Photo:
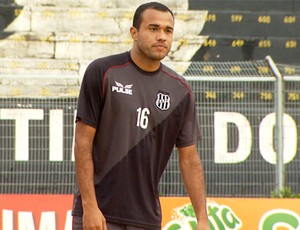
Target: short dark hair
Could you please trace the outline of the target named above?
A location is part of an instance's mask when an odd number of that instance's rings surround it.
[[[157,2],[149,2],[141,5],[137,8],[134,14],[133,21],[133,22],[132,26],[139,30],[142,19],[142,14],[145,10],[150,9],[154,9],[163,12],[170,12],[174,20],[174,15],[173,13],[168,7],[161,3]]]

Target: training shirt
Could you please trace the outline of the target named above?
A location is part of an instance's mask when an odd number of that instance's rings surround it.
[[[95,137],[93,146],[94,180],[98,204],[107,221],[122,224],[151,229],[161,229],[161,211],[158,190],[159,181],[175,145],[180,148],[194,144],[199,136],[199,129],[197,120],[193,95],[189,86],[185,79],[162,63],[156,72],[145,72],[135,65],[130,56],[130,52],[119,54],[95,60],[87,67],[82,83],[78,101],[77,118],[96,129]],[[82,207],[80,193],[76,192],[74,202],[73,215],[82,215]]]

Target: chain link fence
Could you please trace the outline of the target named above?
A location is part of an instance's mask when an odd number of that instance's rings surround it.
[[[205,172],[208,196],[255,197],[269,197],[271,192],[276,188],[276,145],[277,139],[274,133],[276,98],[276,80],[265,59],[260,61],[219,63],[215,62],[199,62],[191,63],[184,75],[188,80],[195,94],[202,136],[198,144],[199,151]],[[59,194],[72,194],[74,182],[73,136],[74,132],[74,120],[77,101],[77,97],[39,98],[12,98],[2,97],[0,101],[0,193]],[[300,72],[298,67],[282,65],[278,65],[284,76],[284,134],[288,135],[284,139],[285,185],[291,187],[293,191],[300,193],[300,156],[298,152],[298,132],[300,121],[298,110],[300,103]],[[186,196],[178,165],[178,154],[175,149],[160,183],[159,191],[162,196]]]

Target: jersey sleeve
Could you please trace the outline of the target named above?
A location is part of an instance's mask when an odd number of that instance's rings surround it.
[[[194,97],[191,93],[187,103],[185,116],[184,116],[180,133],[179,134],[176,141],[176,147],[184,147],[192,145],[196,143],[201,137],[200,129],[197,114],[195,102]]]
[[[87,68],[82,81],[81,86],[80,92],[78,100],[77,111],[76,121],[81,120],[85,123],[95,128],[96,128],[100,117],[102,108],[101,89],[101,84],[102,74],[100,69],[97,64],[93,61]]]

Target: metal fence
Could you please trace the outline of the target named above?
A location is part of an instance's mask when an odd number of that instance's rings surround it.
[[[284,103],[279,105],[284,110],[282,131],[284,135],[281,141],[276,130],[278,96],[277,79],[266,60],[248,62],[192,63],[185,75],[192,87],[195,94],[202,135],[202,139],[199,143],[199,149],[205,172],[207,191],[208,196],[253,197],[270,197],[271,192],[279,189],[277,155],[278,143],[283,143],[284,168],[284,186],[291,187],[292,191],[299,193],[300,189],[299,183],[300,179],[300,159],[298,143],[298,132],[300,121],[298,109],[300,104],[300,76],[298,67],[279,65],[281,72],[285,74],[283,87]],[[179,185],[177,181],[180,177],[177,164],[177,153],[175,153],[169,164],[161,182],[162,194],[181,195],[185,191],[183,185]],[[298,76],[291,76],[291,74],[298,74]]]
[[[77,103],[77,98],[38,99],[28,98],[0,98],[0,193],[12,193],[47,194],[69,194],[73,192],[74,178],[74,162],[72,158],[74,119],[74,113]]]
[[[275,129],[276,118],[276,79],[265,60],[251,62],[207,63],[192,63],[184,74],[189,81],[194,91],[202,134],[202,138],[198,145],[205,172],[207,191],[208,196],[259,197],[269,197],[271,192],[277,187],[277,174],[276,151],[278,140]],[[73,192],[74,176],[73,142],[74,120],[77,97],[70,98],[0,98],[0,193],[69,194]],[[296,67],[279,66],[284,76],[284,105],[283,128],[284,184],[296,192],[300,193],[300,156],[298,152],[298,132],[300,121],[298,110],[300,103],[300,76]],[[164,196],[185,196],[186,192],[182,183],[177,158],[178,153],[174,150],[173,154],[162,178],[159,188],[160,194]]]

